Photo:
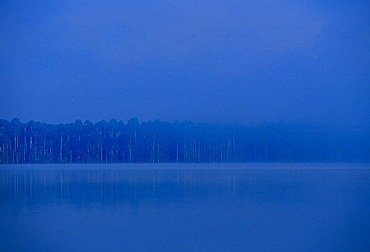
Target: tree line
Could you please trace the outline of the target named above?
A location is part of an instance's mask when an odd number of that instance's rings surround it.
[[[178,163],[203,162],[370,162],[370,139],[369,132],[365,130],[344,130],[293,124],[289,123],[263,123],[256,125],[195,123],[191,121],[180,122],[176,121],[171,123],[157,120],[139,123],[136,118],[132,118],[126,123],[112,119],[108,122],[104,120],[94,123],[86,121],[77,120],[73,123],[61,124],[49,124],[32,121],[24,123],[15,117],[11,121],[0,119],[0,163],[5,164],[36,163],[157,163],[165,162]]]

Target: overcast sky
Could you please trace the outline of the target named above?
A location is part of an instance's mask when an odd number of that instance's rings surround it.
[[[312,123],[351,126],[369,126],[370,90],[370,1],[348,0],[325,1],[247,0],[117,0],[29,1],[0,1],[0,118],[9,120],[17,116],[23,121],[32,120],[53,123],[73,122],[77,119],[94,121],[115,119],[127,121],[130,117],[136,117],[141,121],[160,119],[166,121],[224,122],[237,121],[248,124],[269,121],[308,122]]]

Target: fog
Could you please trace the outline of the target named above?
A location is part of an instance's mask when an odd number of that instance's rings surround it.
[[[114,118],[123,121],[135,116],[141,121],[155,120],[174,121],[192,120],[196,122],[238,122],[249,124],[264,121],[283,121],[347,127],[368,127],[370,102],[369,83],[370,79],[369,22],[370,5],[368,1],[290,1],[258,0],[247,1],[229,0],[154,1],[76,1],[3,1],[0,5],[0,84],[0,117],[8,120],[17,116],[23,121],[33,120],[52,123],[72,122],[78,119],[96,121]]]

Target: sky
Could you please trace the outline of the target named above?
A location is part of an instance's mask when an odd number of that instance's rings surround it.
[[[216,123],[238,122],[248,124],[279,121],[355,127],[370,126],[370,1],[350,0],[295,0],[131,0],[109,0],[37,1],[13,0],[0,2],[0,118],[10,120],[15,116],[24,121],[32,120],[50,123],[62,123],[73,122],[77,119],[95,121],[115,119],[126,121],[134,116],[141,122],[158,119],[164,121],[187,120]]]

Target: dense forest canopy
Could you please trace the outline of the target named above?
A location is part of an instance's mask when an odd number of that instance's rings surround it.
[[[0,119],[0,163],[5,164],[30,163],[123,163],[156,162],[286,162],[370,162],[370,135],[368,130],[343,130],[300,125],[296,125],[289,123],[262,123],[258,125],[248,126],[240,124],[219,124],[197,123],[190,121],[168,123],[159,120],[139,123],[136,118],[132,118],[126,124],[113,118],[108,122],[103,120],[96,123],[78,120],[73,123],[55,125],[32,121],[23,124],[18,118],[13,118],[11,121]]]

